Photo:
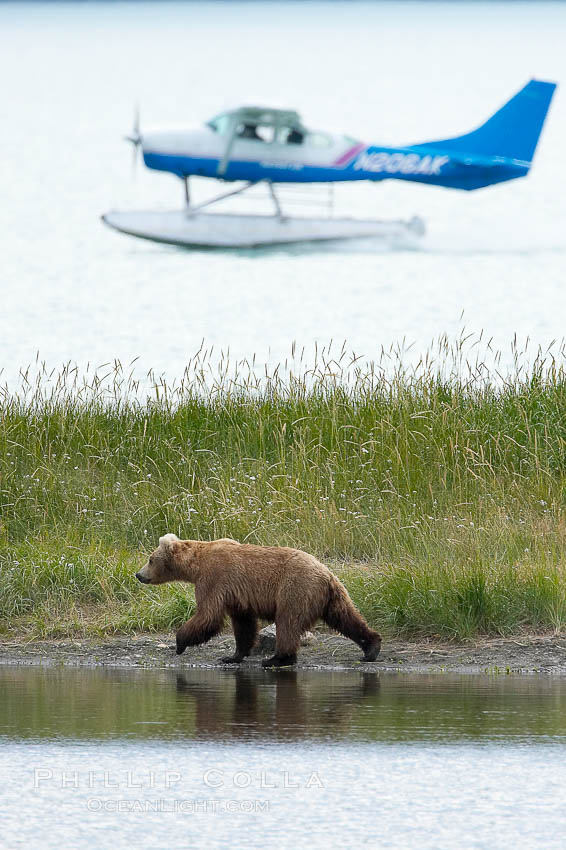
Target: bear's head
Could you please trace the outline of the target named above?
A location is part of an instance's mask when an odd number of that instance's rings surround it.
[[[172,581],[180,580],[181,576],[178,569],[179,561],[176,557],[176,550],[181,542],[175,534],[169,533],[160,538],[158,548],[153,551],[145,565],[135,574],[137,579],[141,582],[147,584],[159,584]]]

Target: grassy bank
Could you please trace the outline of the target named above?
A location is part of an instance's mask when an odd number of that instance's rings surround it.
[[[522,628],[561,628],[566,622],[565,564],[566,546],[566,376],[563,359],[538,358],[527,371],[518,367],[505,379],[478,362],[467,367],[461,346],[451,350],[445,342],[435,360],[431,356],[412,371],[389,363],[360,366],[342,351],[334,358],[322,356],[312,370],[300,365],[256,378],[246,363],[231,369],[224,360],[214,372],[203,355],[191,364],[180,384],[171,387],[151,376],[152,388],[147,394],[115,363],[103,374],[81,376],[69,368],[56,377],[40,370],[36,380],[24,379],[18,391],[4,391],[0,398],[0,619],[4,630],[28,628],[41,634],[171,627],[183,619],[192,603],[187,587],[143,588],[132,577],[143,556],[166,530],[191,538],[233,537],[243,542],[300,546],[332,564],[344,578],[356,603],[372,623],[390,631],[465,636],[483,632],[507,633]]]

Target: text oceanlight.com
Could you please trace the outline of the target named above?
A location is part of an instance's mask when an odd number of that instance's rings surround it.
[[[270,811],[270,802],[266,800],[251,800],[173,799],[113,799],[89,798],[85,807],[91,812],[143,813],[148,812],[178,813],[189,814],[215,814],[224,812],[231,813],[264,813]]]

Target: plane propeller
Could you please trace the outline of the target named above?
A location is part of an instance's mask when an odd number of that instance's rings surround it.
[[[133,144],[133,157],[132,166],[134,173],[137,165],[138,153],[138,148],[141,146],[142,140],[140,129],[140,109],[138,104],[136,104],[134,115],[134,122],[132,132],[124,137],[125,139]]]

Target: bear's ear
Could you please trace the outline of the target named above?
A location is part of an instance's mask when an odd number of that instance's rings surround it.
[[[172,548],[173,544],[179,541],[179,539],[176,535],[172,533],[168,533],[159,539],[159,546],[165,548],[163,549],[169,550]]]

